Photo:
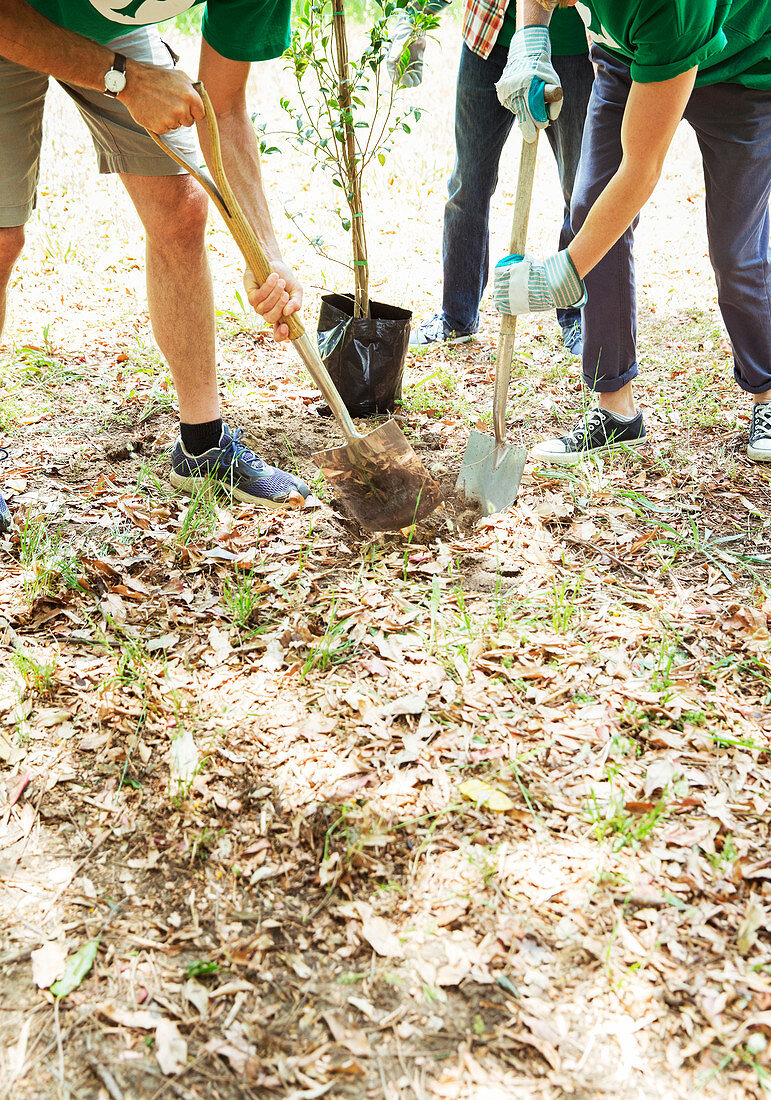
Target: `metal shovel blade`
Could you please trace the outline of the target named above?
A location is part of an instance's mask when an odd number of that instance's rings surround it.
[[[497,444],[493,437],[478,431],[472,431],[469,437],[456,487],[466,498],[479,504],[486,515],[504,511],[515,501],[527,457],[527,448]]]
[[[313,458],[329,482],[333,484],[343,503],[363,529],[370,531],[395,531],[403,529],[425,518],[441,503],[442,495],[438,485],[430,476],[394,420],[391,420],[343,446],[314,453]]]

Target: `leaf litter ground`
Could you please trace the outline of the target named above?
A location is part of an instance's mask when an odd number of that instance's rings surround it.
[[[189,501],[164,487],[164,459],[176,429],[172,395],[151,344],[140,290],[141,242],[132,223],[102,251],[91,247],[115,211],[97,206],[87,229],[79,177],[43,177],[48,207],[30,227],[30,252],[16,279],[2,375],[4,428],[12,457],[3,473],[20,531],[2,541],[0,865],[0,1090],[15,1097],[524,1097],[764,1096],[771,1031],[769,546],[769,472],[745,461],[747,410],[734,389],[698,229],[671,265],[678,292],[659,280],[643,287],[645,370],[638,390],[652,442],[647,452],[564,472],[528,466],[515,510],[482,521],[452,495],[469,427],[488,425],[496,323],[488,311],[475,344],[410,357],[401,426],[449,496],[446,507],[406,537],[363,538],[316,478],[310,454],[339,440],[288,348],[277,348],[237,307],[220,313],[225,412],[262,454],[314,481],[320,504],[301,512],[263,514],[204,493]],[[576,369],[547,319],[522,326],[509,418],[514,443],[564,429],[582,405]],[[700,202],[692,147],[681,144],[650,228],[650,254],[661,257],[671,208]],[[47,988],[75,953],[98,941],[95,962],[73,991],[57,1002]],[[209,242],[229,302],[238,262],[218,226]],[[382,207],[411,184],[384,173]],[[436,266],[417,303],[428,310],[437,293]],[[436,183],[428,223],[441,225],[441,186]],[[418,164],[431,195],[431,149]]]

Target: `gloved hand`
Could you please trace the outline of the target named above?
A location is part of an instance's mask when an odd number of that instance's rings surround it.
[[[418,86],[422,82],[423,72],[423,57],[426,46],[426,37],[414,37],[415,30],[412,18],[408,10],[402,9],[394,22],[390,49],[386,59],[386,67],[392,82],[396,85],[409,88]],[[408,45],[408,52],[405,57],[405,49]]]
[[[525,140],[532,143],[535,139],[537,130],[545,128],[550,120],[556,119],[561,109],[562,101],[546,104],[544,97],[545,86],[550,85],[561,87],[559,78],[551,63],[551,49],[548,28],[543,26],[530,25],[516,31],[510,45],[507,62],[500,80],[495,84],[499,102],[515,114]]]
[[[539,260],[529,254],[508,256],[497,263],[494,272],[494,297],[496,309],[501,313],[513,316],[552,309],[584,305],[587,296],[584,282],[579,276],[567,250],[563,250],[544,260]]]

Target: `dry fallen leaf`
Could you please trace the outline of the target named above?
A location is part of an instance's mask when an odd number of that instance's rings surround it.
[[[474,802],[479,806],[495,812],[504,812],[515,809],[515,804],[505,792],[480,779],[472,778],[460,783],[458,790],[463,797]]]
[[[346,1047],[355,1057],[371,1057],[372,1051],[366,1034],[362,1029],[348,1026],[337,1014],[330,1012],[324,1012],[323,1018],[327,1024],[335,1042]]]
[[[170,1020],[163,1018],[157,1022],[155,1034],[155,1055],[161,1070],[166,1075],[173,1075],[179,1073],[185,1066],[187,1058],[187,1043],[180,1033],[176,1024]]]
[[[398,938],[392,925],[385,919],[379,916],[371,914],[365,917],[362,926],[362,935],[377,954],[386,957],[401,957],[404,952],[403,947]]]
[[[67,954],[67,949],[65,945],[57,941],[48,941],[31,953],[32,972],[33,978],[39,989],[49,988],[55,981],[63,976]]]

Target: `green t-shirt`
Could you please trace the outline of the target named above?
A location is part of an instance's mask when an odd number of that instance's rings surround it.
[[[565,56],[584,54],[588,52],[587,40],[585,27],[580,17],[574,8],[555,9],[549,28],[550,34],[552,54]],[[516,28],[516,2],[513,0],[508,6],[495,45],[508,48]]]
[[[763,0],[598,0],[577,3],[576,8],[589,29],[593,40],[601,47],[618,55],[630,65],[632,79],[641,84],[671,79],[698,65],[697,86],[728,82],[771,91],[771,5]]]
[[[221,55],[236,61],[259,61],[279,57],[290,44],[290,0],[206,0],[202,29],[203,38]],[[33,7],[53,22],[100,43],[104,44],[139,27],[159,23],[174,17],[205,0],[27,0]]]

